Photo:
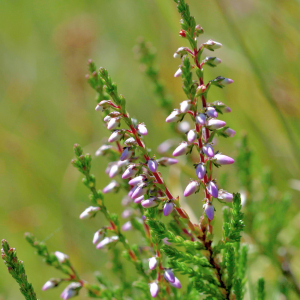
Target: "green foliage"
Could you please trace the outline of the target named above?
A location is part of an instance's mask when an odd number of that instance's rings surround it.
[[[20,286],[20,290],[26,300],[37,300],[36,294],[31,284],[28,282],[26,272],[25,274],[25,269],[23,261],[19,261],[15,249],[10,247],[6,240],[2,240],[2,243],[1,256],[4,262],[8,269],[8,271]]]
[[[265,282],[263,278],[261,278],[258,280],[257,295],[257,300],[265,300]]]

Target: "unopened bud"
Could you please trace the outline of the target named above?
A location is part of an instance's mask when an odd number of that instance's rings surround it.
[[[221,63],[221,59],[220,59],[216,57],[206,57],[203,62],[205,62],[203,63],[212,67],[216,67],[217,65]]]
[[[176,122],[180,120],[181,118],[180,114],[182,113],[177,109],[174,109],[173,113],[172,111],[171,114],[166,118],[166,122],[168,123],[172,122]]]
[[[107,124],[107,129],[109,130],[116,129],[120,124],[120,122],[118,118],[113,118],[109,120]]]
[[[213,51],[222,47],[222,44],[214,41],[210,39],[211,40],[209,40],[205,43],[202,45],[206,48],[211,51]]]
[[[174,208],[174,203],[172,201],[168,201],[168,202],[164,204],[163,211],[164,216],[167,216],[171,214]]]
[[[101,229],[96,232],[95,233],[93,239],[93,244],[96,244],[100,242],[103,237],[105,232],[104,229]]]
[[[207,88],[205,85],[201,85],[197,87],[196,92],[196,96],[199,96],[204,94]]]
[[[203,163],[199,163],[196,168],[196,174],[199,179],[203,179],[206,173],[206,169],[204,164]]]
[[[222,132],[228,136],[228,137],[232,137],[235,136],[236,133],[235,130],[231,129],[232,128],[228,128]]]
[[[61,279],[53,278],[49,280],[43,285],[42,290],[44,291],[58,286],[58,285],[61,281]]]
[[[119,164],[113,164],[110,169],[108,175],[109,173],[109,177],[112,178],[118,174],[120,169],[118,165]]]
[[[149,258],[149,268],[150,270],[154,270],[157,266],[157,259],[156,257],[153,257]]]
[[[63,300],[65,300],[69,299],[78,295],[79,291],[82,287],[81,283],[77,282],[72,282],[65,288],[60,296]]]
[[[119,184],[115,181],[111,181],[113,182],[110,182],[107,186],[103,188],[102,192],[105,194],[105,193],[109,193],[115,191],[116,191],[119,186]]]
[[[180,36],[185,38],[186,37],[186,33],[185,30],[180,30],[179,34]]]
[[[195,130],[191,130],[187,132],[187,140],[189,143],[193,143],[197,138],[197,134],[196,134]]]
[[[173,285],[173,287],[178,289],[182,288],[182,287],[181,283],[177,277],[175,277],[175,281],[172,283],[173,282],[169,282],[172,287]]]
[[[54,253],[60,264],[61,263],[65,263],[68,259],[69,261],[69,256],[59,251],[55,251]]]
[[[112,146],[110,145],[102,145],[95,153],[96,156],[98,156],[107,154],[110,149],[112,149]]]
[[[206,116],[203,114],[202,113],[198,114],[195,118],[195,122],[203,126],[204,125],[206,124]]]
[[[191,100],[186,100],[180,103],[180,112],[183,113],[187,113],[189,110],[191,106]]]
[[[132,229],[132,225],[130,221],[129,221],[125,223],[124,223],[122,227],[123,232],[124,231],[128,231]]]
[[[214,151],[213,147],[209,144],[205,144],[202,148],[203,153],[208,157],[210,157],[210,158],[214,156]]]
[[[126,179],[132,177],[136,174],[138,170],[136,166],[133,164],[131,165],[129,165],[122,175],[122,179]]]
[[[209,194],[214,198],[218,198],[218,188],[215,182],[214,181],[210,181],[207,186],[207,188],[206,188]]]
[[[184,192],[184,196],[187,197],[195,193],[199,188],[199,182],[197,181],[191,181],[187,186]]]
[[[198,37],[199,35],[204,33],[204,32],[203,28],[199,25],[196,25],[195,30],[195,36]]]
[[[89,207],[80,214],[80,219],[85,219],[94,217],[96,214],[96,212],[100,210],[100,207],[95,207],[91,206]]]
[[[123,151],[120,158],[121,161],[128,160],[133,154],[133,150],[130,149],[132,148],[125,147],[123,150]]]
[[[171,269],[166,269],[165,268],[164,277],[168,282],[173,283],[175,282],[175,278],[174,274]]]
[[[153,282],[149,284],[150,292],[152,298],[156,298],[159,292],[159,287],[157,283],[155,282]]]
[[[208,107],[206,111],[206,113],[209,117],[213,118],[217,118],[218,116],[218,114],[215,108],[213,107]]]
[[[233,198],[233,194],[232,194],[228,192],[223,190],[219,190],[218,195],[218,199],[222,200],[226,202],[232,202]]]
[[[225,165],[232,164],[234,163],[234,159],[228,156],[221,154],[216,154],[214,157],[216,163],[220,165]]]
[[[215,119],[211,119],[207,121],[207,127],[212,130],[216,130],[221,128],[225,126],[226,124],[226,122],[221,120]]]
[[[158,170],[157,169],[158,164],[156,160],[152,159],[150,159],[150,161],[149,159],[147,163],[149,170],[153,173],[154,173]]]
[[[111,237],[107,237],[102,240],[96,247],[97,249],[101,249],[107,245],[114,242],[118,241],[119,237],[117,236],[113,236]]]
[[[182,71],[180,67],[175,73],[174,76],[176,78],[181,76],[182,75]]]
[[[186,154],[188,149],[188,144],[187,142],[183,142],[174,150],[173,155],[174,156],[176,157],[179,156]]]
[[[143,175],[139,175],[141,176],[138,176],[132,179],[127,183],[132,186],[142,183],[145,179],[146,177]]]
[[[152,197],[152,198],[147,199],[141,202],[141,205],[145,208],[149,208],[157,206],[159,204],[156,201],[156,197]]]
[[[138,123],[137,130],[140,135],[144,135],[144,136],[148,134],[148,132],[145,124],[141,123],[139,125]]]
[[[209,220],[213,220],[214,216],[214,209],[213,205],[209,202],[205,204],[204,207],[204,211]]]
[[[121,130],[114,130],[110,136],[108,140],[108,142],[111,142],[109,143],[115,142],[120,140],[122,136],[123,135]]]

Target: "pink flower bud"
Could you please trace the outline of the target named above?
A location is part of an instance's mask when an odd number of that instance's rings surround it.
[[[206,173],[206,169],[204,164],[203,163],[199,163],[196,168],[196,174],[199,179],[203,179]]]
[[[130,164],[122,175],[122,179],[127,179],[134,176],[137,172],[138,171],[135,165],[133,164],[131,164],[131,166]]]
[[[118,174],[120,169],[118,165],[119,164],[115,164],[113,165],[112,165],[109,171],[109,177],[112,178]]]
[[[127,146],[132,146],[137,144],[137,143],[135,139],[136,138],[131,137],[127,139],[124,141],[124,144]]]
[[[152,282],[152,284],[151,282],[149,286],[150,288],[150,293],[153,298],[156,298],[159,292],[159,287],[157,283],[156,282]]]
[[[69,261],[69,256],[61,252],[57,251],[54,252],[54,253],[60,264],[61,263],[65,263],[68,259]]]
[[[112,143],[113,142],[119,141],[121,139],[122,135],[122,131],[120,130],[114,130],[110,136],[108,140],[108,142]]]
[[[126,147],[123,149],[123,151],[121,155],[120,160],[123,161],[129,159],[133,154],[133,152],[130,148]]]
[[[101,249],[107,245],[114,242],[118,241],[119,237],[117,236],[113,236],[111,237],[107,237],[102,240],[96,247],[97,249]]]
[[[135,199],[141,196],[146,194],[147,192],[147,188],[143,185],[145,184],[139,184],[141,185],[137,185],[137,187],[133,193],[131,198],[134,200]]]
[[[96,244],[100,242],[103,237],[105,232],[104,229],[101,229],[96,232],[95,233],[93,239],[93,244]]]
[[[226,128],[228,129],[224,130],[223,134],[224,132],[228,137],[232,137],[235,136],[236,133],[235,130],[234,130],[230,128]]]
[[[53,278],[49,280],[43,285],[42,290],[44,291],[55,287],[58,286],[58,285],[61,281],[61,279],[59,279]]]
[[[137,130],[140,135],[144,135],[144,136],[148,134],[147,128],[146,128],[145,124],[142,123],[138,124],[137,129]]]
[[[216,57],[206,57],[203,62],[207,65],[208,65],[212,67],[216,67],[217,65],[221,63],[221,59],[220,59]]]
[[[134,203],[138,204],[141,203],[144,199],[144,195],[141,196],[134,199]]]
[[[206,124],[206,118],[204,114],[201,113],[199,114],[195,117],[196,124],[197,123],[203,126],[204,125]]]
[[[222,47],[222,44],[214,41],[210,39],[211,40],[209,40],[205,43],[202,45],[206,48],[211,51],[213,51]]]
[[[187,142],[183,142],[174,150],[173,155],[174,156],[176,157],[179,156],[186,154],[186,153],[188,149],[188,144]]]
[[[90,218],[94,216],[95,216],[96,212],[100,210],[100,207],[95,207],[91,206],[89,207],[80,214],[80,219],[85,219]]]
[[[167,237],[166,237],[162,239],[162,242],[166,245],[171,245],[173,244],[169,242]]]
[[[191,130],[187,132],[187,140],[189,143],[193,143],[197,138],[197,134],[196,134],[195,130]]]
[[[173,286],[175,288],[180,289],[182,287],[181,283],[177,277],[175,277],[175,281],[172,283],[173,282],[169,282],[171,286]]]
[[[198,86],[196,90],[196,96],[200,96],[200,95],[204,94],[207,88],[206,86],[202,84],[203,85]]]
[[[180,120],[181,117],[180,116],[181,113],[180,112],[178,109],[174,109],[171,113],[166,119],[165,121],[168,123],[172,122],[176,122]]]
[[[104,155],[109,152],[107,151],[109,150],[113,147],[110,145],[102,145],[95,153],[96,156]]]
[[[225,165],[232,164],[234,163],[234,159],[228,156],[221,154],[216,154],[214,157],[216,163],[221,165]]]
[[[128,193],[128,197],[132,198],[132,196],[134,192],[137,188],[137,186],[134,186]]]
[[[69,299],[78,295],[79,291],[80,290],[82,286],[81,283],[77,282],[72,282],[65,288],[60,296],[63,300],[65,300]]]
[[[155,257],[151,257],[149,260],[149,268],[150,270],[154,270],[157,266],[157,258]]]
[[[218,198],[218,189],[216,183],[212,181],[210,181],[207,186],[207,190],[210,195],[214,198]]]
[[[180,67],[175,73],[174,76],[176,78],[181,76],[182,75],[182,71]]]
[[[143,175],[139,175],[141,176],[138,176],[132,179],[127,183],[132,186],[142,183],[145,179],[146,177]]]
[[[180,58],[184,55],[187,54],[187,48],[185,47],[180,47],[180,49],[179,47],[175,53],[174,53],[173,57],[176,58]]]
[[[119,184],[117,182],[113,180],[113,181],[109,183],[106,187],[104,187],[102,191],[104,194],[107,193],[115,191],[119,186]]]
[[[213,157],[214,155],[214,151],[213,147],[209,144],[207,144],[203,146],[202,150],[204,154],[208,157]]]
[[[230,113],[232,111],[230,107],[226,106],[223,110],[224,113]]]
[[[107,121],[111,120],[111,116],[109,115],[108,115],[106,116],[105,116],[103,120],[105,122],[109,122]]]
[[[189,110],[191,106],[191,100],[186,100],[180,103],[180,109],[181,113],[187,113]]]
[[[95,109],[97,111],[104,111],[104,110],[109,108],[111,103],[111,101],[109,100],[103,100],[99,103],[98,103]]]
[[[221,128],[225,126],[226,124],[226,122],[221,120],[215,119],[210,119],[212,120],[208,120],[207,123],[207,127],[212,130],[220,129]]]
[[[174,274],[171,269],[166,269],[165,268],[164,277],[168,282],[173,283],[175,282],[175,278]]]
[[[209,220],[213,220],[214,216],[214,209],[213,205],[209,202],[205,204],[204,207],[204,211]]]
[[[132,225],[130,221],[129,221],[125,223],[124,223],[122,227],[123,232],[124,231],[128,231],[132,229]]]
[[[222,85],[228,85],[234,82],[233,80],[228,78],[224,78],[220,83]]]
[[[157,206],[159,204],[156,202],[156,198],[154,197],[147,199],[141,202],[141,205],[145,208],[149,208]]]
[[[218,114],[215,108],[213,107],[208,107],[206,112],[209,117],[213,118],[217,118],[218,116]]]
[[[199,186],[199,182],[193,180],[193,181],[190,182],[187,186],[184,192],[184,196],[187,197],[194,193],[198,190]]]
[[[165,203],[163,208],[163,212],[164,216],[167,216],[172,213],[172,212],[174,208],[174,203],[170,201],[170,202]]]
[[[233,198],[233,194],[229,193],[228,192],[223,190],[219,190],[218,197],[218,199],[222,200],[226,202],[232,202]]]
[[[152,173],[156,172],[158,164],[156,160],[152,159],[151,159],[149,160],[148,160],[147,164],[149,169]]]
[[[107,129],[109,130],[116,129],[120,124],[120,122],[118,118],[113,118],[109,120],[107,124]]]

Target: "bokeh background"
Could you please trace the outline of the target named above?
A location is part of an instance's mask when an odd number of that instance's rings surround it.
[[[141,71],[132,51],[138,37],[142,36],[156,47],[161,76],[176,105],[184,99],[180,81],[172,76],[180,63],[171,56],[178,47],[187,45],[178,35],[180,19],[173,0],[96,0],[85,1],[73,0],[31,1],[1,1],[0,18],[0,177],[1,196],[0,209],[0,238],[6,238],[11,245],[17,249],[19,256],[25,263],[29,279],[37,290],[39,299],[58,299],[61,288],[41,293],[40,288],[47,279],[60,275],[55,270],[44,265],[24,239],[24,232],[29,231],[48,244],[50,251],[58,250],[68,253],[77,269],[84,279],[93,281],[93,272],[101,269],[107,276],[113,278],[107,262],[108,255],[95,250],[91,243],[92,234],[104,223],[99,217],[90,221],[79,221],[78,216],[87,205],[88,192],[80,182],[80,175],[70,164],[73,154],[72,145],[79,142],[85,150],[93,154],[108,134],[101,121],[99,113],[95,113],[95,92],[86,84],[87,59],[92,58],[98,66],[106,67],[127,99],[129,113],[147,124],[150,133],[144,140],[153,149],[169,136],[170,132],[164,122],[165,113],[160,111],[156,104],[152,85]],[[299,198],[300,128],[300,62],[299,58],[300,40],[300,2],[296,0],[285,1],[281,0],[190,0],[191,11],[205,31],[203,41],[211,38],[222,43],[223,47],[216,53],[222,60],[221,66],[206,71],[206,78],[211,79],[219,75],[235,79],[235,84],[223,90],[213,90],[211,101],[220,100],[232,107],[232,113],[224,118],[237,132],[236,138],[219,141],[220,149],[227,154],[234,157],[238,140],[243,133],[247,132],[254,157],[256,175],[266,167],[273,170],[277,189],[281,192],[291,191],[293,201],[288,218],[289,230],[284,231],[285,240],[294,250],[293,266],[300,281],[300,256],[297,239],[300,228]],[[0,300],[15,300],[22,299],[16,284],[8,274],[6,268],[0,264]],[[253,270],[253,277],[264,275],[270,281],[275,280],[276,274],[269,261],[262,257]],[[99,157],[93,161],[93,171],[98,179],[98,185],[101,189],[110,181],[103,171],[106,164],[105,158]],[[107,202],[109,207],[120,212],[120,195],[108,195]],[[198,217],[202,211],[198,196],[187,200]],[[239,176],[231,170],[230,188],[233,192],[239,190],[234,176]],[[79,299],[86,299],[83,292]],[[182,178],[182,182],[187,182],[189,178]],[[127,275],[134,277],[134,271]]]

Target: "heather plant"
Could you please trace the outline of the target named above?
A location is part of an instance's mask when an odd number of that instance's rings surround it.
[[[49,279],[43,286],[43,290],[64,286],[61,299],[69,299],[86,290],[89,297],[104,299],[234,299],[239,300],[245,297],[247,278],[247,260],[248,246],[240,241],[245,222],[245,233],[253,237],[253,244],[259,245],[259,249],[279,264],[275,253],[279,247],[277,236],[283,225],[275,219],[266,226],[265,233],[270,239],[261,238],[261,233],[255,230],[262,225],[263,220],[257,218],[257,212],[267,211],[270,182],[265,176],[263,199],[258,206],[254,201],[249,149],[244,138],[239,151],[238,164],[240,191],[247,200],[242,213],[241,193],[230,193],[217,177],[216,169],[235,163],[234,159],[218,151],[215,145],[215,138],[231,138],[236,132],[219,119],[224,113],[230,113],[231,109],[221,101],[213,99],[209,91],[215,88],[223,88],[232,83],[231,79],[220,76],[207,81],[204,77],[205,68],[217,67],[222,61],[218,57],[206,55],[222,47],[221,43],[203,38],[204,30],[190,14],[189,6],[182,0],[174,0],[181,18],[181,29],[179,34],[185,44],[177,49],[173,57],[181,63],[174,76],[181,82],[185,97],[177,108],[160,80],[154,65],[154,55],[147,44],[141,39],[136,50],[147,74],[153,82],[160,107],[167,112],[166,123],[170,123],[172,136],[159,147],[159,154],[153,153],[143,138],[148,135],[147,125],[141,121],[131,117],[127,109],[127,100],[118,91],[118,87],[105,67],[98,70],[92,59],[88,63],[89,73],[86,77],[89,84],[96,92],[96,111],[100,114],[109,133],[108,141],[96,151],[95,156],[103,156],[109,161],[105,173],[113,180],[104,188],[92,173],[92,156],[84,152],[79,144],[74,145],[75,158],[71,162],[83,176],[82,181],[89,191],[90,206],[80,214],[80,219],[100,217],[106,220],[106,225],[96,229],[91,243],[100,251],[106,250],[112,253],[112,266],[114,273],[120,280],[116,286],[100,273],[96,274],[97,284],[90,283],[80,277],[68,255],[58,251],[50,252],[44,242],[40,242],[31,234],[27,233],[26,238],[48,265],[53,267],[62,273],[62,277]],[[197,194],[198,204],[204,208],[196,224],[182,206],[183,200],[172,192],[173,187],[169,186],[161,170],[176,164],[192,178],[184,189],[183,197]],[[26,299],[36,299],[31,286],[27,282],[23,265],[16,262],[14,251],[4,241],[3,246],[3,257],[13,276],[21,285]],[[118,215],[108,210],[106,203],[109,193],[126,194],[119,203],[125,208],[121,216],[128,220],[122,225]],[[223,206],[222,237],[218,240],[214,238],[215,202],[220,202]],[[127,282],[124,259],[130,262],[135,269],[136,278],[134,282]],[[264,279],[260,278],[257,284],[254,299],[265,299]],[[125,238],[128,230],[135,230],[141,235],[134,245]],[[276,215],[288,207],[289,198],[285,195],[278,208],[274,208]],[[293,285],[293,274],[284,270],[283,274]],[[180,163],[180,156],[187,156],[189,168]],[[170,152],[176,139],[181,141],[170,156]],[[177,135],[174,141],[174,131]]]

